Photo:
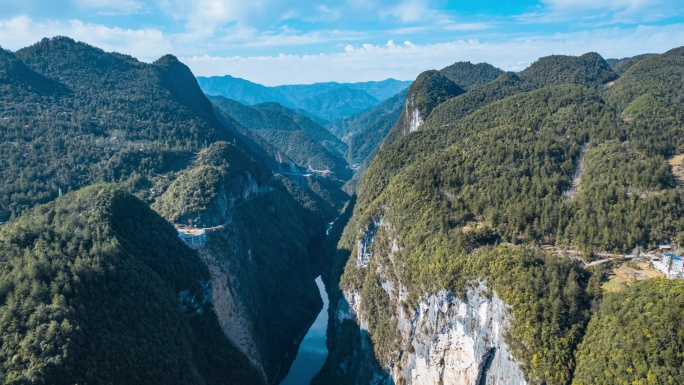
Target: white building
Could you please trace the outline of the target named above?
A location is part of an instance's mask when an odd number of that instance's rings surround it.
[[[684,272],[684,260],[676,254],[665,253],[662,260],[664,265],[666,266],[671,273],[680,273]]]

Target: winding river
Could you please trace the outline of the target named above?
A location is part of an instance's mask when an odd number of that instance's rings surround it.
[[[305,336],[300,346],[296,357],[286,378],[279,384],[284,385],[308,385],[313,377],[322,367],[328,353],[326,343],[326,331],[328,320],[328,313],[329,299],[323,283],[320,276],[315,280],[324,304],[323,308]]]

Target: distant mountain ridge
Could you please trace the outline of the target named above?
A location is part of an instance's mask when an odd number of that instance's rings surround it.
[[[350,177],[348,168],[343,156],[348,146],[324,128],[305,116],[273,102],[249,106],[221,96],[212,96],[210,100],[219,108],[242,126],[260,136],[284,153],[300,167],[313,171],[326,173],[331,172],[346,179]]]
[[[286,85],[270,87],[255,83],[247,80],[226,75],[227,76],[197,77],[197,81],[204,93],[208,95],[221,96],[249,105],[271,102],[275,102],[289,108],[300,109],[319,118],[331,121],[353,115],[372,107],[402,91],[410,85],[413,81],[402,81],[390,78],[382,81],[374,81],[354,83],[345,83],[329,82],[304,85]],[[310,116],[318,124],[325,123]]]

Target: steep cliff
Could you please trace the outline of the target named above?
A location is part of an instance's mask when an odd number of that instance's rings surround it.
[[[210,232],[207,246],[198,252],[208,267],[212,278],[213,302],[221,327],[225,334],[262,372],[269,383],[274,384],[283,378],[294,359],[298,348],[309,327],[322,307],[322,302],[317,292],[307,250],[309,237],[307,224],[302,221],[301,210],[286,192],[275,189],[235,208],[231,223],[216,231]]]
[[[331,300],[330,356],[316,383],[333,383],[336,375],[345,384],[519,383],[568,385],[574,383],[677,383],[682,361],[670,346],[678,346],[680,339],[656,324],[675,326],[676,312],[637,310],[631,319],[619,317],[641,308],[663,309],[677,302],[678,285],[644,287],[619,296],[603,295],[600,283],[603,275],[581,267],[575,259],[546,251],[538,245],[551,245],[579,250],[628,250],[636,246],[679,241],[682,227],[681,189],[676,188],[664,157],[681,151],[681,82],[672,81],[682,72],[682,48],[639,61],[619,78],[599,55],[591,53],[578,57],[554,56],[543,58],[519,74],[505,73],[494,81],[435,106],[418,131],[404,136],[380,150],[360,182],[354,211],[332,255],[331,280],[340,283]],[[580,189],[572,201],[563,198],[588,143]],[[609,347],[626,344],[625,332],[635,347],[608,353]]]
[[[435,70],[431,70],[423,72],[419,75],[408,90],[404,107],[398,120],[381,143],[380,147],[385,147],[390,145],[403,136],[418,130],[428,117],[434,108],[449,99],[465,93],[464,89],[447,77]]]
[[[179,240],[173,227],[140,200],[111,185],[95,185],[66,195],[48,204],[38,207],[0,229],[0,383],[68,384],[85,383],[135,384],[266,384],[259,371],[222,332],[211,301],[212,290],[209,273],[197,254]]]
[[[415,276],[423,273],[416,270],[401,271],[410,263],[403,254],[406,248],[387,218],[373,220],[359,232],[347,230],[340,243],[340,256],[345,250],[350,256],[340,280],[340,291],[331,298],[330,356],[314,384],[514,384],[569,383],[574,365],[573,353],[589,320],[589,307],[594,294],[589,275],[574,262],[560,260],[533,248],[519,247],[485,247],[466,255],[453,256],[448,267],[435,260],[436,271],[449,270],[452,282],[446,289],[436,290],[425,284],[416,285]],[[434,280],[442,279],[438,273],[430,273]],[[339,264],[332,272],[340,271]]]
[[[347,271],[341,279],[342,291],[338,293],[331,315],[332,352],[329,360],[314,384],[334,383],[333,378],[341,379],[350,384],[372,383],[377,384],[526,384],[519,360],[514,359],[504,337],[509,328],[510,309],[483,281],[463,290],[464,295],[444,290],[422,296],[416,301],[409,301],[409,292],[394,270],[395,254],[401,251],[391,226],[381,218],[376,218],[356,238],[353,256],[347,263]],[[358,287],[354,282],[357,278],[349,276],[350,265],[366,276]]]
[[[400,362],[392,367],[391,376],[397,383],[435,385],[526,384],[520,363],[514,359],[504,337],[509,327],[509,307],[484,284],[468,290],[464,301],[459,299],[456,293],[444,291],[428,295],[420,300],[415,310],[407,312],[402,306],[393,310],[397,315],[397,326],[406,349],[401,355]],[[345,292],[345,298],[350,305],[350,311],[344,311],[344,305],[338,308],[338,319],[343,318],[355,319],[360,313],[362,301],[358,294],[353,292]],[[391,291],[393,283],[388,281],[382,285]],[[363,319],[358,319],[361,327],[366,323]]]
[[[182,172],[155,204],[155,208],[168,219],[183,225],[189,224],[195,227],[210,227],[207,245],[198,251],[209,269],[213,291],[213,302],[223,333],[244,353],[269,383],[276,383],[283,377],[294,358],[300,342],[322,306],[321,299],[318,295],[308,249],[310,239],[323,225],[322,218],[298,204],[279,180],[272,178],[264,166],[250,158],[240,149],[230,143],[216,142],[201,152],[190,168]]]

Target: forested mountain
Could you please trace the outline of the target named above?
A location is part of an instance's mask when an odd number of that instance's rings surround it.
[[[309,118],[321,125],[325,124],[321,119],[330,121],[350,116],[372,107],[396,94],[409,86],[411,82],[392,79],[354,83],[339,83],[333,82],[304,85],[288,85],[268,87],[230,76],[221,77],[197,77],[198,81],[203,91],[208,95],[222,96],[249,105],[271,102],[275,102],[289,108],[302,110],[309,114]]]
[[[331,282],[341,282],[331,301],[331,314],[338,314],[329,346],[334,350],[316,382],[360,383],[369,378],[390,377],[396,383],[413,383],[418,378],[440,378],[453,384],[456,378],[483,378],[496,383],[504,372],[511,383],[525,380],[530,384],[647,383],[677,383],[681,373],[681,357],[673,330],[678,327],[675,308],[680,285],[652,281],[602,302],[600,283],[604,275],[579,268],[576,260],[546,254],[538,245],[550,245],[577,250],[588,260],[594,251],[626,252],[639,245],[649,249],[659,244],[681,243],[684,229],[683,192],[677,185],[665,158],[684,152],[681,141],[684,128],[681,77],[684,70],[684,47],[638,61],[619,77],[601,57],[593,52],[579,57],[559,56],[543,57],[519,74],[505,73],[493,81],[464,92],[452,87],[438,71],[422,73],[409,90],[408,107],[415,88],[412,113],[399,118],[421,116],[425,123],[413,126],[403,123],[402,135],[389,136],[359,183],[353,214],[332,257]],[[511,325],[507,335],[488,335],[477,316]],[[336,365],[357,355],[371,358],[348,373],[341,373]],[[471,343],[457,352],[439,342],[453,337]],[[444,363],[453,360],[476,371],[454,374]],[[608,353],[605,346],[620,346],[628,334],[636,339],[625,349]],[[636,318],[625,314],[652,305],[654,312]],[[494,310],[502,301],[512,309],[507,319]],[[472,325],[468,309],[471,303],[485,303],[484,308],[474,304]],[[491,361],[477,359],[491,353]],[[416,103],[419,94],[428,102]],[[663,327],[669,332],[654,337]]]
[[[366,114],[355,115],[354,120],[350,121],[348,127],[358,125],[363,127],[363,128],[351,134],[347,141],[349,148],[346,155],[347,160],[352,164],[361,164],[369,158],[389,132],[392,127],[399,118],[405,102],[408,91],[407,89],[372,109]]]
[[[179,240],[173,227],[141,201],[117,188],[107,185],[96,185],[67,195],[31,211],[0,230],[0,383],[66,384],[83,383],[247,384],[266,383],[260,373],[223,334],[211,301],[210,273],[195,251],[191,251]]]
[[[242,100],[205,96],[190,70],[170,54],[150,64],[57,36],[16,52],[0,52],[0,383],[44,384],[107,383],[278,384],[287,374],[303,338],[322,305],[313,278],[322,275],[330,301],[326,363],[312,384],[440,384],[481,383],[547,385],[679,384],[684,379],[681,324],[684,287],[677,281],[640,274],[645,281],[622,284],[616,289],[603,284],[622,262],[615,254],[684,242],[684,189],[676,170],[684,149],[684,46],[661,54],[607,61],[597,54],[542,57],[520,73],[504,72],[490,65],[462,62],[420,74],[414,82],[329,83],[268,87],[229,77],[199,79],[207,94],[227,82]],[[186,247],[172,225],[206,230],[180,234],[203,234],[201,246]],[[344,192],[341,187],[354,174],[349,164],[361,167]]]
[[[606,59],[606,61],[617,74],[621,75],[625,72],[632,66],[638,62],[646,58],[651,57],[656,55],[654,54],[642,54],[631,57],[628,57],[620,59]]]
[[[389,145],[402,136],[415,131],[422,125],[435,107],[444,102],[458,95],[465,93],[464,89],[450,79],[439,72],[431,69],[420,74],[408,90],[404,107],[400,114],[399,118],[383,141],[382,146]]]
[[[411,127],[417,128],[426,117],[421,113],[431,113],[431,105],[442,102],[450,97],[452,92],[461,93],[461,91],[446,91],[446,95],[420,95],[420,89],[428,89],[420,84],[414,87],[411,99],[408,98],[408,89],[368,111],[352,117],[332,122],[329,126],[332,132],[346,133],[349,147],[347,154],[347,161],[359,167],[352,181],[347,184],[346,188],[351,191],[355,190],[356,183],[380,148],[382,142],[387,145],[407,131],[411,131]],[[477,87],[489,83],[495,79],[504,72],[486,63],[481,63],[474,65],[469,62],[458,62],[439,71],[441,75],[455,83],[464,90]],[[443,78],[438,77],[434,72],[430,71],[418,77],[417,83],[425,82],[428,78],[442,82],[436,89],[450,83]],[[420,104],[416,110],[416,103]]]
[[[320,143],[330,151],[336,154],[344,154],[347,149],[347,145],[327,129],[322,126],[308,116],[297,111],[284,107],[280,104],[270,102],[272,103],[263,103],[252,106],[255,108],[262,110],[273,110],[290,118],[310,136],[314,140]]]
[[[330,131],[339,138],[348,143],[352,135],[367,129],[371,125],[385,116],[400,111],[404,104],[408,88],[375,106],[357,114],[330,122],[326,126]]]
[[[341,151],[346,150],[346,145],[325,129],[304,116],[281,106],[268,103],[254,106],[247,106],[235,101],[218,96],[210,98],[215,105],[244,127],[255,132],[284,153],[298,165],[306,169],[321,172],[331,172],[343,179],[348,177],[349,172]]]
[[[584,385],[601,383],[610,384],[634,383],[636,378],[646,383],[667,384],[684,383],[684,335],[678,330],[684,313],[684,284],[680,281],[655,279],[640,282],[622,292],[606,294],[596,314],[589,324],[585,338],[577,353],[577,368],[575,372],[573,384]]]
[[[197,150],[206,143],[221,139],[232,141],[237,137],[228,130],[235,129],[217,121],[211,104],[201,92],[188,68],[169,55],[152,64],[141,63],[130,57],[114,54],[65,38],[44,40],[15,54],[3,52],[1,66],[13,72],[22,71],[22,76],[7,76],[0,97],[0,157],[2,161],[0,188],[0,220],[4,220],[36,204],[55,198],[60,190],[65,192],[99,181],[119,182],[144,199],[151,200],[168,186],[169,180],[161,175],[172,174],[186,164]]]
[[[9,220],[0,237],[0,307],[4,324],[0,341],[0,383],[196,383],[200,384],[273,383],[280,381],[294,358],[301,339],[322,305],[314,280],[315,259],[309,256],[310,243],[325,233],[325,222],[332,219],[347,196],[340,189],[342,182],[309,175],[296,175],[291,181],[277,172],[293,170],[289,157],[212,105],[187,67],[169,54],[151,64],[57,36],[16,52],[0,51],[0,223]],[[215,225],[205,248],[193,253],[178,240],[178,234],[167,221],[190,226]],[[285,121],[299,122],[298,130],[308,138],[302,127],[318,135],[327,146],[345,146],[331,134],[304,117],[279,113]],[[30,211],[32,207],[62,195],[66,197]],[[149,203],[165,216],[165,220],[149,209]],[[345,161],[334,157],[346,171]],[[116,187],[97,183],[112,182]]]
[[[493,66],[487,63],[483,63],[473,64],[469,62],[457,62],[440,70],[439,72],[466,90],[481,86],[494,80],[501,75],[504,71]]]

